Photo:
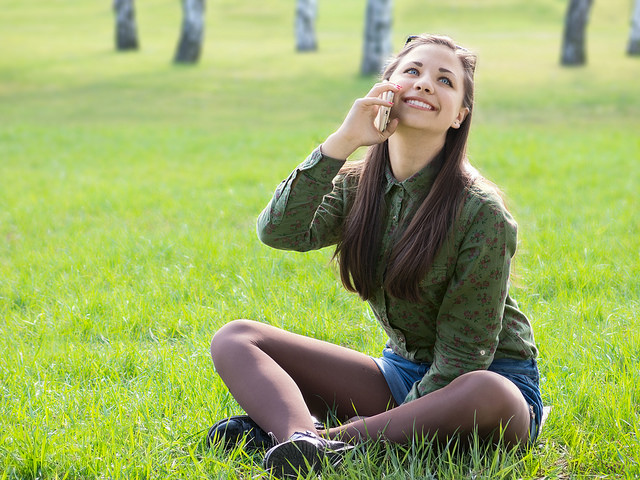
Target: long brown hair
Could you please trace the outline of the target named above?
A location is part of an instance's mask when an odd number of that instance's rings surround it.
[[[434,44],[446,46],[456,53],[464,69],[464,93],[463,106],[470,110],[459,129],[449,128],[442,154],[443,163],[430,191],[418,209],[399,241],[394,245],[385,271],[383,286],[388,293],[396,297],[413,301],[420,301],[419,284],[432,264],[435,256],[444,243],[448,232],[458,212],[464,190],[474,181],[466,155],[466,149],[473,110],[475,55],[455,44],[448,36],[422,35],[410,38],[406,45],[386,67],[382,75],[383,80],[389,79],[404,56],[419,45]],[[382,188],[389,159],[388,145],[387,141],[369,148],[364,161],[346,167],[343,174],[359,174],[357,190],[353,204],[345,220],[344,230],[334,255],[338,260],[341,279],[347,289],[357,293],[365,300],[370,299],[378,286],[376,268],[381,247],[382,217],[385,209]]]

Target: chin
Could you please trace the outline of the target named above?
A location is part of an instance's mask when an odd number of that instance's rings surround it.
[[[422,131],[426,133],[439,133],[444,135],[449,130],[436,127],[431,123],[429,123],[414,121],[400,121],[396,131],[407,130],[418,131]]]

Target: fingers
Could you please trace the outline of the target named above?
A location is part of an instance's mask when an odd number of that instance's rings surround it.
[[[380,101],[375,119],[375,127],[379,130],[381,141],[388,139],[395,131],[398,125],[397,119],[392,126],[390,121],[394,118],[390,118],[391,108],[394,104],[395,93],[397,93],[402,88],[400,85],[389,82],[382,82],[374,86],[370,92],[373,93],[381,91],[378,97],[374,97]]]
[[[367,97],[378,97],[386,91],[391,91],[394,93],[396,93],[402,89],[402,86],[391,82],[386,81],[384,82],[380,82],[375,84],[372,88],[367,95]]]
[[[398,119],[392,119],[382,132],[376,127],[375,118],[381,107],[392,107],[394,103],[381,97],[384,92],[398,93],[402,87],[390,82],[380,82],[373,86],[367,95],[354,101],[352,107],[341,125],[322,145],[326,155],[336,158],[345,158],[358,148],[362,146],[368,146],[383,142],[396,131],[398,124]]]
[[[382,106],[392,106],[394,101],[385,99],[383,94],[386,92],[390,92],[394,94],[400,91],[402,87],[399,85],[389,82],[382,82],[374,85],[365,97],[357,100],[356,103],[359,103],[363,107],[369,107],[373,105]]]

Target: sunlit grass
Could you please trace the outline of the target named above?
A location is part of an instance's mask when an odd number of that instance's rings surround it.
[[[136,53],[113,53],[113,21],[109,2],[26,2],[9,0],[0,11],[0,354],[0,478],[260,478],[262,459],[239,448],[230,453],[206,450],[201,439],[210,423],[240,410],[213,371],[208,352],[212,332],[235,317],[253,318],[376,355],[385,339],[364,304],[343,290],[329,264],[331,251],[296,254],[271,250],[258,242],[254,232],[256,217],[281,179],[338,125],[353,99],[369,90],[373,79],[358,76],[364,3],[320,1],[319,52],[301,55],[293,51],[293,4],[279,0],[250,4],[226,0],[208,5],[207,42],[201,64],[190,68],[171,65],[179,24],[179,3],[170,1],[137,2],[142,49]],[[637,213],[640,145],[640,62],[624,56],[629,9],[623,0],[596,2],[589,31],[589,65],[565,70],[557,66],[564,2],[459,1],[442,3],[407,0],[395,2],[395,44],[400,47],[405,34],[428,31],[449,33],[479,51],[477,107],[470,151],[475,166],[502,187],[520,228],[514,295],[533,322],[539,346],[544,400],[555,407],[538,444],[519,453],[477,446],[466,452],[418,447],[371,446],[327,478],[607,478],[640,476],[639,366],[640,233]]]

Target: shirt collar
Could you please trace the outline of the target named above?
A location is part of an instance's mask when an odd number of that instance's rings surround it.
[[[444,163],[444,150],[422,169],[410,177],[399,183],[393,175],[388,161],[385,172],[386,182],[384,189],[386,195],[394,185],[398,185],[404,188],[410,195],[416,199],[422,199],[427,195]]]

